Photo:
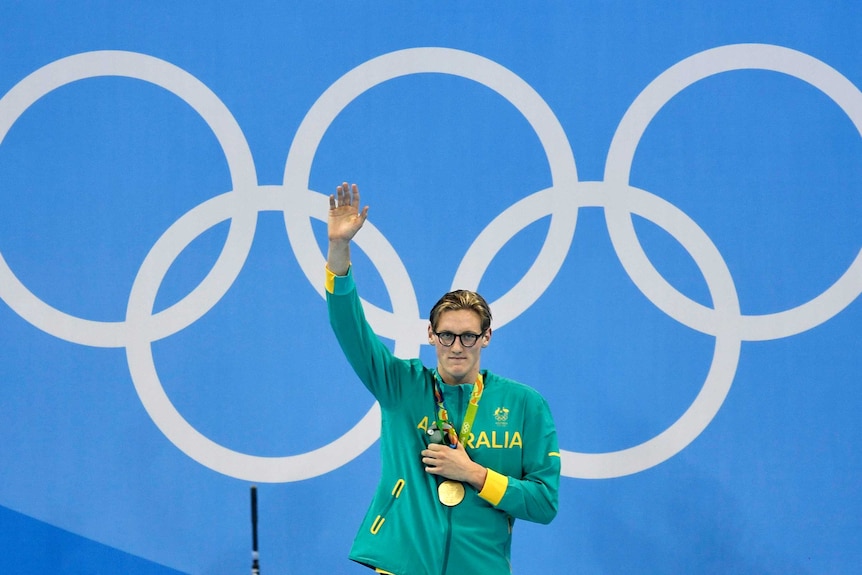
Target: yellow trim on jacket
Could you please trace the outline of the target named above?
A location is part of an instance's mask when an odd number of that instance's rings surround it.
[[[495,506],[499,504],[503,497],[508,486],[508,477],[488,468],[486,480],[482,490],[477,494],[483,499]]]

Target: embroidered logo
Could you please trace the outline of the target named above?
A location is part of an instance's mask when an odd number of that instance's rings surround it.
[[[496,424],[499,426],[504,426],[508,425],[509,408],[504,407],[498,407],[494,412],[494,416],[496,420]]]

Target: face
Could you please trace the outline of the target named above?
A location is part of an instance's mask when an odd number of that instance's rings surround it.
[[[438,372],[445,383],[449,384],[474,383],[480,368],[480,358],[481,350],[488,345],[491,335],[490,327],[478,340],[472,347],[464,347],[458,337],[450,347],[443,346],[434,332],[450,332],[456,334],[468,333],[479,334],[481,330],[481,319],[477,313],[468,309],[444,311],[439,317],[436,331],[429,324],[428,331],[429,343],[435,346],[436,351]]]

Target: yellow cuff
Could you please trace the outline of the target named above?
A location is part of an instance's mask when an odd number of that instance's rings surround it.
[[[325,288],[327,292],[331,294],[334,293],[334,287],[336,274],[330,271],[328,267],[325,267],[326,276],[325,281]]]
[[[499,504],[503,497],[508,486],[508,477],[488,468],[486,480],[484,486],[478,495],[483,499],[495,506]]]

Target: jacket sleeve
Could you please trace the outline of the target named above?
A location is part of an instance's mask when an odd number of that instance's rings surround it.
[[[523,449],[522,472],[520,477],[507,476],[489,468],[485,485],[479,495],[497,508],[516,518],[544,524],[550,523],[557,514],[561,463],[555,427],[548,404],[537,392],[533,400],[525,404],[524,443]]]
[[[398,402],[404,390],[400,389],[398,381],[409,381],[407,372],[417,369],[415,362],[396,358],[389,349],[380,340],[367,322],[350,269],[345,276],[337,276],[326,268],[326,297],[330,323],[341,348],[351,366],[361,381],[383,407]]]

